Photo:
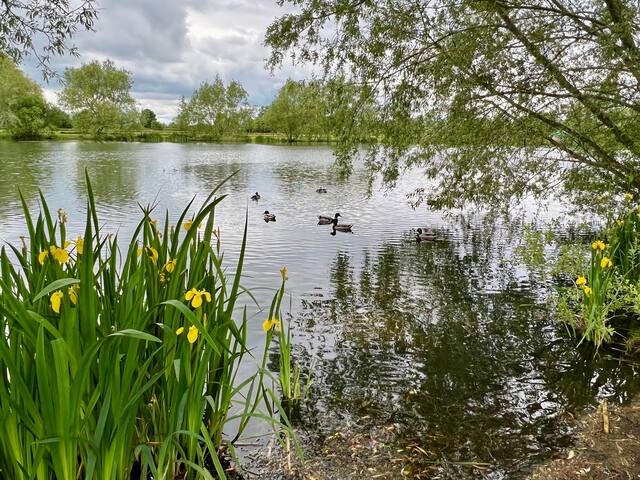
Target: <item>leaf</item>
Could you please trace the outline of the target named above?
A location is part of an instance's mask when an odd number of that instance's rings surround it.
[[[65,278],[54,281],[45,287],[33,298],[32,302],[36,303],[35,302],[51,293],[55,291],[71,285],[80,283],[80,280],[73,278]]]
[[[111,334],[110,333],[109,337],[116,336],[124,336],[153,342],[162,343],[162,340],[152,335],[138,330],[132,329],[125,329]]]

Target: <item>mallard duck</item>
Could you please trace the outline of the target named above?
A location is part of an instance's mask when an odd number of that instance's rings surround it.
[[[417,242],[424,241],[432,241],[436,240],[436,235],[437,234],[424,231],[420,228],[418,228],[416,238]]]
[[[352,224],[338,224],[338,218],[339,214],[332,220],[333,226],[333,232],[339,231],[342,232],[352,232]]]
[[[251,196],[251,200],[258,201],[261,197],[259,193],[257,192],[255,192],[255,194]]]
[[[265,211],[263,215],[264,221],[267,222],[273,221],[274,223],[276,220],[276,215],[274,214],[269,213],[269,211]]]
[[[331,224],[334,222],[334,218],[320,215],[319,217],[318,215],[319,220],[317,224],[320,225],[326,225]],[[341,216],[339,213],[335,213],[335,219],[336,219]]]
[[[322,187],[320,187],[316,189],[316,192],[319,193],[327,193],[327,192],[326,188]]]

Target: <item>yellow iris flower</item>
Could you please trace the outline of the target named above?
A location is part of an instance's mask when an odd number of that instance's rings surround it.
[[[280,331],[281,322],[277,319],[268,319],[263,322],[262,327],[265,332],[266,332],[270,331],[275,325],[276,330]]]
[[[287,280],[287,276],[288,270],[286,266],[283,266],[282,268],[281,266],[280,273],[283,281],[285,281]]]
[[[51,246],[49,250],[52,257],[56,260],[61,264],[65,264],[69,261],[70,257],[68,252],[62,248],[60,248],[56,246]]]
[[[73,305],[77,305],[78,301],[78,295],[79,285],[75,284],[68,289],[68,293],[70,300]]]
[[[139,246],[137,250],[137,256],[141,256],[143,254],[142,253],[146,251],[149,257],[152,261],[154,263],[156,263],[158,259],[158,251],[153,247],[141,247]]]
[[[591,287],[587,286],[584,286],[583,289],[585,296],[589,297],[592,292],[592,291]]]
[[[176,264],[176,260],[172,259],[171,259],[165,264],[164,268],[168,273],[172,273],[174,271]]]
[[[191,220],[187,220],[183,225],[183,228],[187,231],[194,225],[194,221],[193,219],[189,219]],[[201,224],[198,224],[196,228],[201,229]]]
[[[38,262],[43,266],[49,254],[47,251],[43,251],[39,253],[38,258]]]
[[[576,284],[579,286],[585,285],[587,283],[587,279],[583,276],[579,276],[576,281]]]
[[[600,240],[597,240],[592,243],[592,249],[594,250],[598,250],[603,251],[606,247],[605,243]]]
[[[58,290],[52,294],[51,293],[50,302],[52,310],[56,313],[60,313],[61,306],[63,297],[64,295],[62,291]]]
[[[82,237],[77,237],[74,243],[75,243],[76,250],[78,255],[83,255],[84,241]]]
[[[203,297],[207,302],[211,302],[211,294],[205,290],[198,290],[195,288],[188,290],[185,295],[185,299],[189,302],[190,300],[192,308],[199,308],[203,302]]]
[[[609,267],[613,266],[613,264],[612,260],[607,257],[603,257],[601,260],[600,265],[602,269],[605,269]]]
[[[198,338],[198,331],[197,327],[193,326],[190,326],[187,334],[187,338],[190,344],[192,344],[196,342]]]
[[[180,327],[175,331],[177,332],[175,332],[177,336],[181,335],[184,331],[184,327]]]

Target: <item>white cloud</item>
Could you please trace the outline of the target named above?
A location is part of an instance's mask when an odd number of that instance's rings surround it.
[[[278,16],[286,12],[272,0],[130,0],[126,2],[115,0],[104,0],[100,7],[100,15],[95,32],[83,32],[74,39],[81,54],[80,58],[66,57],[54,59],[53,68],[61,73],[68,67],[75,67],[95,59],[100,60],[111,58],[117,65],[131,71],[134,80],[133,95],[141,106],[155,111],[160,120],[169,121],[175,116],[180,96],[189,96],[203,81],[212,80],[218,73],[226,82],[233,79],[241,82],[250,95],[250,102],[259,105],[268,104],[287,77],[302,78],[311,74],[309,69],[295,69],[287,64],[273,76],[264,68],[264,61],[269,52],[263,44],[266,27]],[[41,76],[32,59],[23,66],[32,79],[41,80]],[[48,99],[61,87],[55,82],[43,86]]]

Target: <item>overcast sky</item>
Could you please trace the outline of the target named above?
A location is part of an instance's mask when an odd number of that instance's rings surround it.
[[[79,49],[81,58],[67,57],[54,59],[51,66],[60,74],[69,66],[75,67],[93,60],[112,59],[118,67],[124,67],[132,73],[134,81],[133,94],[141,108],[152,108],[162,121],[169,121],[175,116],[178,101],[181,96],[189,96],[204,80],[211,80],[219,73],[225,82],[233,79],[241,82],[250,95],[250,103],[258,105],[268,104],[288,77],[299,79],[310,73],[286,64],[272,76],[264,67],[264,60],[269,50],[263,46],[264,34],[268,25],[285,11],[270,0],[99,0],[100,15],[95,32],[82,32],[75,37],[73,42]],[[27,74],[42,85],[48,99],[53,100],[60,87],[56,78],[45,84],[33,61],[27,60],[23,66]]]

